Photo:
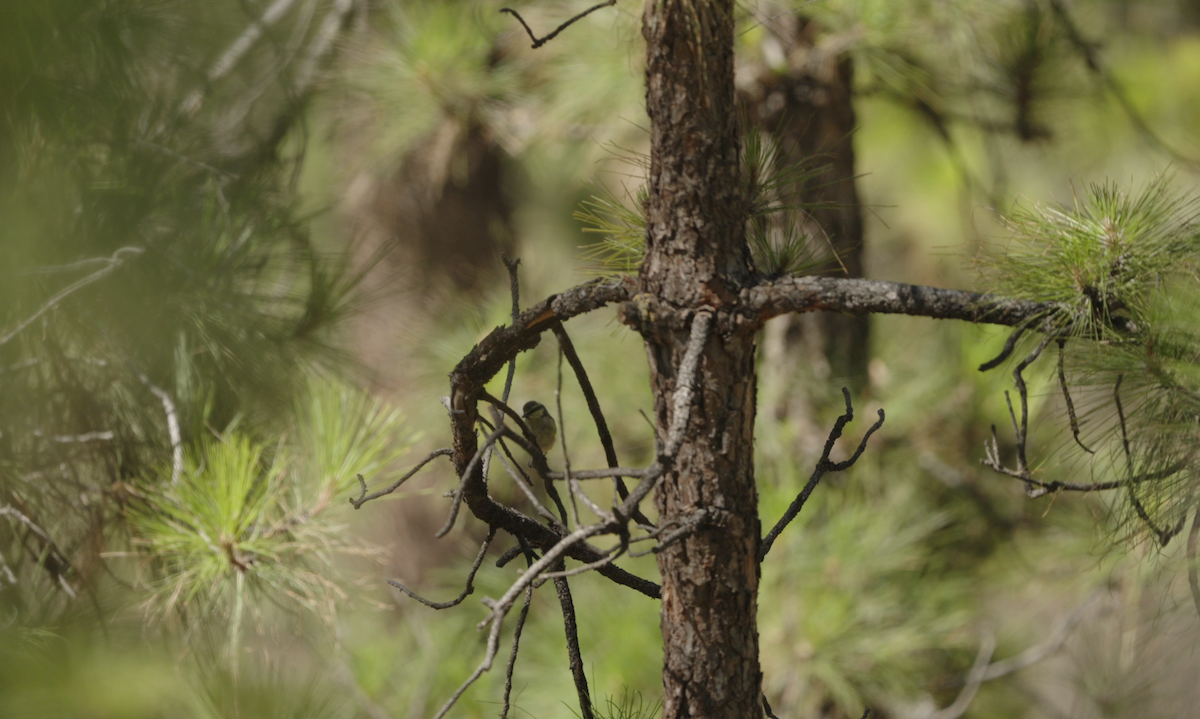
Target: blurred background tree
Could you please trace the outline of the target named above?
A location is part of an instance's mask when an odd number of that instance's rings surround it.
[[[389,521],[344,512],[355,473],[377,482],[417,437],[388,405],[404,407],[410,426],[442,427],[444,373],[487,330],[508,316],[499,251],[521,256],[524,297],[540,297],[569,285],[565,268],[586,272],[576,207],[596,194],[635,204],[645,137],[638,2],[620,2],[535,52],[518,26],[484,2],[283,0],[216,3],[61,0],[0,5],[0,611],[0,715],[19,716],[205,716],[426,716],[474,662],[471,613],[436,618],[381,590],[385,576],[453,595],[471,549],[431,545],[442,505],[428,496],[395,506]],[[996,634],[1001,658],[1041,643],[1062,618],[1082,615],[1063,648],[1035,670],[984,685],[965,717],[1185,715],[1195,700],[1194,618],[1180,612],[1182,545],[1113,544],[1109,532],[1130,510],[1120,497],[1033,502],[977,465],[989,423],[1005,424],[1007,375],[974,372],[1003,342],[987,330],[891,318],[820,320],[821,328],[772,326],[763,337],[758,448],[763,515],[781,514],[819,454],[842,377],[890,412],[882,448],[818,492],[763,580],[762,642],[768,694],[779,716],[858,716],[866,703],[885,716],[924,716],[955,698],[985,630]],[[745,4],[739,82],[749,117],[793,158],[819,156],[795,197],[852,275],[969,287],[972,257],[997,234],[1015,195],[1069,202],[1074,180],[1148,178],[1174,163],[1177,185],[1191,184],[1200,51],[1192,2],[829,2]],[[600,578],[581,577],[577,593],[585,658],[598,697],[659,693],[660,653],[653,601],[616,597]],[[637,410],[650,408],[638,337],[593,319],[574,335],[604,393],[623,458],[646,460],[653,444]],[[573,695],[557,625],[533,612],[518,673],[517,707],[534,716],[562,716]],[[1050,375],[1031,381],[1037,442],[1051,449],[1047,470],[1067,477],[1081,471],[1057,436],[1062,411]],[[517,397],[553,396],[553,358],[542,350],[520,360]],[[552,27],[589,3],[564,1],[519,8],[534,27]],[[495,714],[499,677],[491,676],[457,708],[467,716]],[[588,463],[583,402],[567,394],[565,433]],[[480,592],[506,580],[483,573]]]

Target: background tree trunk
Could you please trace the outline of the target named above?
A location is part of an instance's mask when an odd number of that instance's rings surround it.
[[[712,307],[717,314],[700,360],[694,407],[677,460],[658,484],[655,501],[663,524],[709,517],[693,533],[659,553],[662,588],[661,624],[664,647],[664,719],[761,717],[761,677],[756,619],[760,531],[753,466],[753,434],[756,400],[753,330],[722,335],[718,330],[723,307],[736,302],[738,289],[751,278],[744,224],[745,206],[739,175],[739,134],[733,84],[733,0],[690,1],[660,0],[647,9],[643,30],[648,44],[647,105],[652,124],[650,191],[647,212],[647,253],[640,276],[641,289],[675,308],[674,317],[658,316],[654,327],[641,327],[650,363],[659,437],[665,437],[670,424],[676,377],[688,339],[688,320],[699,307]]]
[[[856,163],[852,138],[857,122],[852,102],[853,64],[836,34],[819,41],[820,26],[800,15],[771,14],[773,32],[767,35],[764,54],[778,56],[783,66],[780,71],[761,64],[749,68],[747,81],[741,82],[739,99],[748,112],[749,119],[778,142],[787,162],[814,161],[822,171],[794,188],[794,202],[813,207],[810,214],[832,250],[837,253],[838,265],[827,274],[850,277],[863,277],[864,242],[862,212],[856,186]],[[818,377],[830,377],[835,385],[848,384],[856,393],[866,387],[868,379],[869,345],[869,322],[865,316],[828,313],[790,318],[787,334],[789,367],[799,359],[796,344],[816,344],[828,366],[828,372],[818,371]]]

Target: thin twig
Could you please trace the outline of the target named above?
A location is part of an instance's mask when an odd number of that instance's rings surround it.
[[[579,641],[575,610],[567,578],[563,576],[558,576],[553,579],[562,612],[568,652],[569,666],[578,697],[581,715],[581,719],[594,719],[590,694],[583,663]],[[560,559],[556,566],[560,572],[565,568],[564,562]]]
[[[882,408],[878,410],[878,419],[865,433],[856,450],[850,458],[842,462],[831,462],[829,458],[836,441],[840,438],[845,427],[854,417],[850,393],[847,388],[842,388],[846,411],[836,421],[827,439],[822,454],[805,486],[780,519],[762,540],[758,555],[758,562],[762,562],[776,540],[788,525],[799,514],[807,500],[825,473],[842,471],[852,466],[862,454],[871,435],[881,427],[885,419],[885,414]]]
[[[95,258],[97,262],[108,262],[106,266],[78,280],[54,295],[48,300],[31,315],[18,323],[12,330],[0,337],[0,346],[4,345],[38,318],[54,307],[63,299],[74,292],[102,278],[115,270],[131,255],[139,255],[145,252],[144,248],[133,246],[118,248],[110,258]]]
[[[619,464],[614,442],[590,379],[570,338],[562,325],[558,323],[552,330],[559,343],[560,349],[574,372],[597,430],[601,444],[604,450],[607,463],[610,468],[617,468]],[[613,476],[615,492],[623,501],[628,495],[628,490],[621,476]],[[653,525],[638,508],[633,518],[638,524]],[[583,478],[576,475],[576,479]]]
[[[615,467],[607,469],[587,470],[576,470],[572,472],[572,479],[579,480],[604,479],[615,477],[643,477],[648,473],[648,468],[642,467],[638,468],[626,467]],[[566,476],[560,472],[551,472],[546,475],[553,480],[565,480]],[[653,526],[642,521],[648,526]]]
[[[517,485],[534,507],[537,513],[548,521],[560,534],[566,534],[566,527],[536,496],[524,472],[508,450],[506,445],[501,440],[500,445],[504,454],[498,456],[503,466]]]
[[[1057,371],[1059,381],[1067,409],[1070,425],[1075,442],[1087,453],[1094,454],[1093,450],[1084,445],[1080,439],[1080,427],[1073,402],[1067,384],[1064,367],[1064,359],[1066,340],[1059,338],[1057,342],[1059,349]]]
[[[1200,545],[1200,504],[1198,504],[1191,529],[1189,533],[1186,550],[1187,569],[1189,585],[1195,608],[1200,616],[1200,569],[1197,564],[1197,550]]]
[[[1027,329],[1025,326],[1021,326],[1014,330],[1007,339],[1003,348],[999,355],[993,359],[980,365],[977,371],[985,372],[996,367],[1008,358],[1012,354],[1019,339]]]
[[[1158,527],[1152,519],[1142,503],[1134,493],[1132,483],[1127,483],[1129,500],[1137,515],[1155,535],[1161,546],[1166,546],[1169,542],[1182,528],[1182,523],[1172,530],[1162,529]],[[1120,388],[1123,381],[1124,374],[1118,374],[1114,387],[1114,400],[1118,415],[1123,452],[1126,462],[1127,473],[1130,478],[1134,477],[1134,468],[1130,442],[1128,437],[1126,419],[1120,394]]]
[[[1065,643],[1074,627],[1081,621],[1086,610],[1100,594],[1094,593],[1055,624],[1049,633],[1046,641],[1028,648],[1020,653],[1007,659],[991,663],[983,674],[982,681],[990,681],[1029,667],[1057,653]]]
[[[181,432],[175,405],[170,395],[164,390],[154,385],[144,373],[135,369],[137,376],[160,401],[163,406],[166,415],[168,432],[172,447],[172,485],[177,484],[183,471],[183,446]]]
[[[1026,384],[1023,377],[1023,373],[1040,355],[1052,339],[1052,335],[1047,333],[1037,347],[1013,369],[1013,377],[1020,397],[1021,407],[1021,418],[1017,444],[1019,469],[1024,470],[1028,468],[1026,451],[1028,434],[1028,393]]]
[[[263,14],[260,18],[252,22],[230,45],[212,66],[206,75],[207,82],[211,83],[220,79],[230,72],[252,47],[268,27],[279,21],[291,7],[295,0],[276,0]],[[190,107],[200,98],[193,97],[184,102]],[[203,91],[194,91],[201,94]]]
[[[500,12],[513,15],[524,28],[529,36],[533,43],[532,48],[537,49],[555,37],[569,26],[579,20],[597,10],[615,5],[616,0],[606,0],[606,2],[600,3],[581,12],[564,22],[553,31],[541,39],[537,39],[530,27],[516,11],[510,8],[501,8]]]
[[[579,487],[578,482],[572,480],[570,472],[570,461],[569,452],[566,441],[566,429],[562,406],[563,353],[560,345],[557,360],[555,399],[558,428],[557,434],[563,456],[563,471],[566,478],[568,495],[571,502],[575,526],[581,525],[578,507],[578,497],[575,489]],[[550,477],[542,477],[548,489],[553,486]],[[583,494],[580,487],[579,494]]]
[[[354,0],[334,0],[333,6],[326,15],[311,44],[304,58],[298,63],[292,88],[293,95],[302,95],[308,90],[320,61],[328,54],[354,6]]]
[[[611,563],[624,554],[625,546],[619,545],[609,550],[606,550],[604,558],[568,570],[564,569],[543,573],[534,586],[540,586],[545,580],[570,577],[596,570]]]
[[[520,264],[520,258],[510,259],[505,253],[501,253],[501,258],[507,270],[509,277],[511,304],[511,317],[515,322],[520,313],[519,298],[519,281],[517,269]],[[507,404],[510,396],[512,384],[515,376],[516,361],[515,357],[508,362],[506,378],[501,396],[501,402]],[[492,454],[490,450],[484,459],[483,474],[485,478],[489,476],[490,464]]]
[[[418,595],[396,580],[388,580],[389,584],[397,588],[410,597],[436,610],[446,609],[456,606],[474,591],[473,582],[476,574],[482,563],[487,550],[498,529],[492,526],[487,537],[482,544],[469,572],[464,590],[459,596],[452,600],[445,602],[433,602]]]
[[[523,605],[514,630],[512,647],[506,669],[505,687],[503,697],[503,704],[500,719],[506,719],[510,706],[510,700],[512,688],[512,680],[519,649],[519,643],[532,600],[533,586],[527,586]],[[526,557],[527,565],[531,565],[534,560],[532,551],[524,539],[519,539],[520,544],[515,549],[517,553],[522,554]]]
[[[504,434],[507,428],[501,424],[497,429],[487,436],[483,445],[477,450],[468,463],[455,490],[450,493],[453,500],[451,510],[447,519],[442,528],[435,534],[436,539],[446,535],[453,528],[463,497],[463,486],[474,467],[497,439]]]
[[[929,714],[925,719],[958,719],[966,711],[984,680],[990,659],[995,649],[996,645],[994,637],[989,632],[984,634],[976,659],[969,673],[964,687],[951,705],[945,708]]]
[[[1095,49],[1096,45],[1085,38],[1064,4],[1059,0],[1050,0],[1050,6],[1063,24],[1069,39],[1083,55],[1085,62],[1089,69],[1099,77],[1140,134],[1152,145],[1156,146],[1180,162],[1197,168],[1200,164],[1195,158],[1185,155],[1171,146],[1154,131],[1136,109],[1124,89],[1111,72],[1104,67]]]
[[[348,501],[357,509],[367,502],[392,493],[434,459],[440,456],[450,456],[453,452],[452,448],[440,448],[432,452],[390,486],[369,495],[366,494],[367,486],[361,474],[356,475],[360,486],[360,497],[356,499],[352,497]]]

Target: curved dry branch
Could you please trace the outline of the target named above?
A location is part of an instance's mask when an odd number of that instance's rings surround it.
[[[477,572],[481,565],[488,548],[495,536],[497,530],[493,527],[482,544],[468,574],[465,587],[461,594],[454,599],[446,602],[434,602],[418,595],[396,580],[388,580],[389,584],[395,587],[411,598],[416,600],[425,605],[437,610],[447,609],[458,605],[468,596],[474,592],[473,582]]]
[[[878,419],[865,433],[856,450],[850,458],[842,462],[831,462],[829,456],[836,442],[840,438],[845,427],[854,417],[850,393],[847,388],[843,388],[846,411],[836,421],[828,437],[821,456],[808,482],[780,519],[762,540],[758,555],[758,562],[762,562],[781,533],[799,513],[818,483],[825,473],[842,471],[852,466],[861,456],[871,435],[881,427],[885,419],[884,409],[878,410]]]
[[[606,0],[577,14],[561,24],[554,30],[540,39],[535,36],[531,28],[517,12],[509,7],[501,8],[498,12],[512,14],[523,27],[531,39],[533,49],[537,49],[553,39],[565,29],[579,20],[600,9],[615,5],[616,0]]]
[[[360,485],[360,496],[349,500],[351,505],[357,510],[365,503],[392,493],[434,459],[440,456],[449,456],[453,451],[449,448],[440,448],[430,453],[416,465],[387,488],[377,491],[368,495],[366,483],[361,474],[356,476]]]

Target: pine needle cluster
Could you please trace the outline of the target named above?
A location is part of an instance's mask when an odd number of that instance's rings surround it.
[[[746,235],[755,269],[766,277],[778,277],[812,271],[823,265],[832,254],[813,238],[821,231],[806,211],[814,208],[795,201],[799,188],[820,174],[820,167],[812,161],[791,162],[774,139],[752,126],[744,132],[742,147],[742,175],[745,210]],[[574,219],[583,224],[583,233],[600,235],[600,241],[583,246],[581,257],[599,274],[637,274],[645,252],[647,187],[642,181],[632,193],[625,184],[620,196],[603,185],[594,186],[595,193],[574,214]],[[649,171],[649,157],[624,151],[617,155],[641,170],[643,178]]]
[[[1127,517],[1165,541],[1193,502],[1200,471],[1200,296],[1200,227],[1197,223],[1200,199],[1173,190],[1166,175],[1133,192],[1111,184],[1093,185],[1068,208],[1037,206],[1020,209],[1007,219],[1015,238],[1004,251],[986,258],[986,268],[997,291],[1034,300],[1057,303],[1060,309],[1049,319],[1048,330],[1073,340],[1067,344],[1064,364],[1069,387],[1084,391],[1087,408],[1081,417],[1087,442],[1102,446],[1109,461],[1101,470],[1124,482],[1128,492]]]

